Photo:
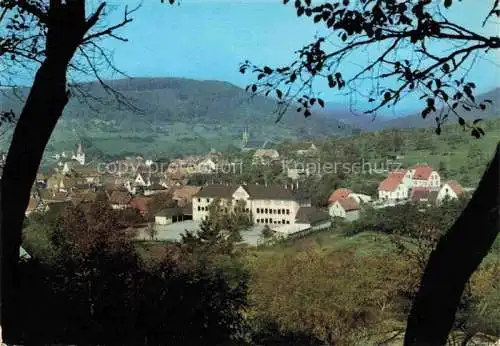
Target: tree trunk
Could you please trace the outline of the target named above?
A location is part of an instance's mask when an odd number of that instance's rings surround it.
[[[465,209],[448,232],[438,243],[436,249],[432,252],[422,277],[420,287],[412,306],[410,314],[408,318],[405,339],[405,346],[438,346],[445,345],[449,334],[453,326],[456,311],[467,281],[480,264],[492,246],[499,232],[499,165],[500,144],[498,142],[494,158],[481,179],[478,187]]]
[[[67,64],[60,61],[52,61],[48,57],[38,71],[24,108],[21,113],[13,135],[1,181],[1,209],[2,213],[1,226],[1,294],[2,302],[0,323],[2,327],[5,342],[13,342],[19,335],[21,323],[20,309],[17,300],[16,293],[19,282],[18,272],[17,268],[22,237],[22,227],[27,206],[29,201],[31,188],[33,184],[47,143],[68,100],[66,92],[66,76]]]

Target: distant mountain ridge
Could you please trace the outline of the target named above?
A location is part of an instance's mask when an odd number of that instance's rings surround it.
[[[327,103],[325,110],[317,109],[311,117],[306,118],[292,107],[279,123],[275,123],[277,116],[274,112],[276,100],[264,97],[253,97],[244,90],[228,82],[208,80],[204,81],[181,78],[132,78],[105,82],[133,106],[134,110],[117,103],[112,93],[108,93],[96,82],[85,83],[79,88],[92,98],[85,98],[78,92],[74,92],[55,130],[47,148],[48,153],[71,150],[77,142],[83,142],[86,149],[101,155],[118,155],[142,153],[149,156],[158,153],[174,156],[206,152],[212,148],[224,151],[228,146],[239,147],[243,133],[247,129],[250,142],[279,142],[287,139],[298,140],[309,140],[327,137],[349,135],[357,130],[371,131],[394,127],[405,128],[435,126],[434,116],[424,120],[419,114],[390,119],[378,118],[374,121],[367,115],[354,115],[346,105]],[[499,115],[500,87],[490,92],[479,96],[479,100],[489,98],[495,102],[482,114],[462,112],[464,117],[495,117]],[[0,104],[3,109],[21,110],[22,104],[21,99],[26,96],[29,89],[25,88],[19,91],[20,99],[0,93]]]
[[[228,82],[216,81],[202,81],[180,78],[133,78],[129,79],[106,81],[107,85],[117,91],[139,111],[135,111],[116,103],[113,95],[106,93],[97,82],[83,84],[81,89],[93,98],[82,98],[78,92],[74,92],[52,137],[48,151],[60,150],[83,137],[98,151],[115,153],[150,151],[149,146],[156,142],[156,151],[172,152],[172,154],[204,152],[211,148],[224,149],[228,145],[239,146],[244,129],[248,129],[250,139],[260,141],[270,140],[274,142],[286,139],[308,139],[350,134],[351,128],[334,119],[328,120],[312,117],[307,118],[291,109],[276,125],[275,100],[263,97],[253,97],[244,90]],[[13,108],[19,112],[22,105],[19,100],[0,96],[0,101],[4,108]],[[20,91],[26,96],[28,89]],[[96,97],[102,102],[95,102]]]
[[[477,96],[477,101],[482,101],[488,99],[494,102],[488,105],[485,111],[480,111],[480,110],[468,112],[460,108],[457,108],[457,113],[466,120],[473,120],[477,118],[487,119],[500,117],[500,88],[495,88],[495,89]],[[392,119],[380,122],[374,129],[395,128],[420,128],[434,126],[436,125],[435,118],[432,114],[425,119],[424,120],[419,112],[408,116]],[[458,120],[454,114],[449,114],[448,123],[458,123]]]
[[[424,120],[419,112],[412,112],[408,115],[398,117],[378,116],[373,120],[371,116],[360,111],[359,114],[353,114],[350,110],[348,105],[332,104],[327,104],[325,111],[317,111],[323,118],[330,119],[334,119],[359,128],[363,130],[372,131],[380,130],[388,128],[422,128],[435,126],[435,117],[431,114]],[[468,112],[460,108],[457,109],[457,113],[465,119],[470,120],[478,118],[488,119],[500,116],[500,87],[477,96],[478,101],[487,99],[492,100],[493,104],[489,105],[485,111],[476,111]],[[448,123],[453,122],[456,117],[450,114]]]

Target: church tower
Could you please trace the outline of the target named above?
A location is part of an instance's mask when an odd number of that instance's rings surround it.
[[[249,136],[248,130],[246,126],[245,128],[242,136],[242,148],[243,148],[247,147]]]
[[[81,165],[85,165],[85,154],[82,147],[81,143],[78,144],[78,148],[76,154],[77,155],[74,155],[72,159],[76,160]]]

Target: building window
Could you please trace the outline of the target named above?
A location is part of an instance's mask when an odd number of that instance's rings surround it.
[[[282,214],[285,214],[285,209],[282,209]]]
[[[289,224],[290,224],[290,221],[287,220],[286,223]]]
[[[281,214],[281,209],[278,209],[278,214]]]
[[[286,211],[287,216],[288,215],[290,214],[290,210],[288,208]]]
[[[202,199],[198,198],[198,202],[201,202],[201,200]]]
[[[245,210],[248,214],[249,211],[249,208],[245,208]]]
[[[206,202],[209,203],[210,201],[209,197],[208,199],[207,197]]]
[[[202,210],[201,209],[201,208],[202,207],[198,206],[198,211]]]
[[[268,214],[268,208],[265,208],[265,214]]]
[[[286,222],[287,221],[283,219],[282,222],[282,224],[285,224]]]

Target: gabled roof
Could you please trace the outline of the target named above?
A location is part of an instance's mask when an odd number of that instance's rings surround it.
[[[425,165],[420,165],[415,167],[415,172],[413,176],[413,179],[418,180],[428,180],[431,175],[433,171],[433,169],[431,166]]]
[[[446,184],[458,195],[459,195],[465,192],[463,188],[458,182],[454,181],[448,181]]]
[[[404,177],[404,175],[399,173],[394,173],[396,174],[392,174],[380,183],[378,189],[380,191],[384,191],[391,192],[397,189],[397,187],[401,184]]]
[[[355,210],[359,210],[359,205],[357,201],[354,198],[350,197],[349,198],[343,199],[341,199],[337,201],[342,207],[346,212]]]
[[[330,196],[328,200],[328,204],[332,204],[341,199],[344,199],[348,197],[352,192],[352,190],[345,188],[340,188],[336,190],[330,195]]]
[[[318,222],[330,220],[330,216],[327,212],[322,210],[315,207],[301,207],[298,211],[296,217],[296,222],[313,224]]]

